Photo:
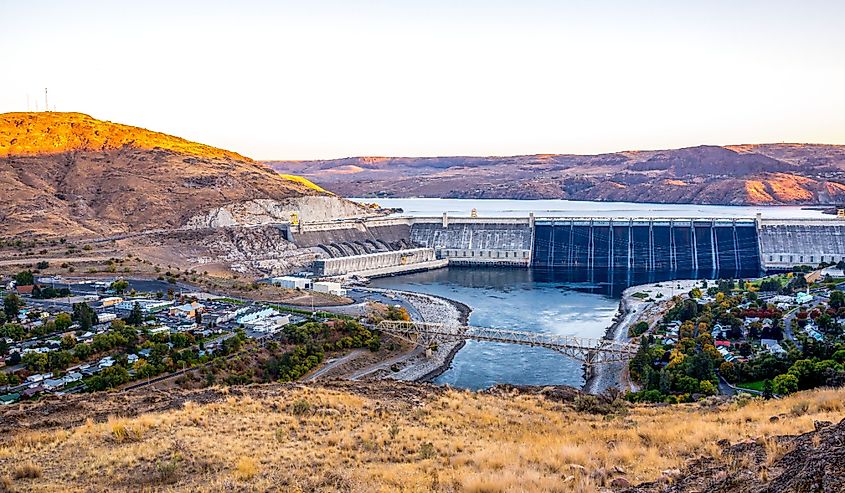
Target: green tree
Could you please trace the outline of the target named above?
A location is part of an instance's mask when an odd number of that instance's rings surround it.
[[[68,334],[63,337],[61,341],[61,345],[62,349],[69,350],[73,349],[77,343],[76,339],[73,334]]]
[[[21,286],[30,286],[34,284],[34,277],[32,272],[28,270],[17,273],[15,277],[16,285]]]
[[[71,364],[73,357],[71,353],[67,351],[53,351],[48,354],[48,368],[52,371],[58,371],[65,370]]]
[[[788,373],[795,376],[799,389],[808,389],[814,387],[817,379],[816,365],[812,360],[806,359],[795,361],[788,371]]]
[[[42,372],[47,368],[48,362],[48,358],[46,354],[34,352],[29,352],[22,356],[21,361],[27,369],[27,370],[35,372]]]
[[[638,323],[632,326],[629,330],[629,336],[634,337],[639,336],[645,333],[649,328],[648,322],[644,321],[639,321]]]
[[[129,283],[125,280],[119,280],[113,281],[110,287],[114,291],[119,294],[123,294],[129,287]]]
[[[708,380],[702,380],[699,386],[700,388],[700,392],[709,395],[714,395],[718,392],[717,386]]]
[[[72,318],[70,314],[66,313],[59,313],[55,319],[55,327],[57,331],[62,332],[66,331],[72,324]]]
[[[845,292],[835,289],[830,292],[829,302],[829,306],[834,309],[842,308],[845,304]]]
[[[73,354],[76,359],[80,361],[84,361],[93,354],[93,349],[91,345],[83,343],[84,344],[77,344],[73,349]]]
[[[797,391],[799,387],[799,380],[795,375],[789,373],[776,376],[772,384],[772,388],[773,392],[779,395],[787,395]]]
[[[16,320],[20,312],[21,300],[19,296],[13,293],[10,293],[4,297],[4,312],[7,320],[11,321]]]
[[[0,330],[0,336],[7,337],[12,339],[16,341],[22,341],[26,335],[26,331],[22,325],[14,323],[6,323]]]
[[[734,364],[730,362],[726,361],[720,364],[719,371],[723,378],[730,382],[736,382],[736,370]]]
[[[90,330],[93,325],[97,320],[96,312],[86,303],[76,303],[72,305],[73,311],[72,319],[79,323],[81,330],[86,331]]]
[[[774,386],[772,380],[767,379],[763,381],[763,397],[768,400],[772,398],[774,393]]]
[[[128,325],[138,326],[142,325],[144,320],[142,311],[140,305],[136,302],[133,306],[129,316],[127,317],[126,322]]]
[[[116,365],[106,368],[88,382],[88,387],[94,391],[107,389],[116,387],[130,381],[130,376],[127,370],[121,366]]]

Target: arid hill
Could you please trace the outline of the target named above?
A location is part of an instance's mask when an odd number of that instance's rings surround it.
[[[314,219],[355,215],[361,212],[356,205],[335,196],[299,177],[279,175],[261,164],[235,153],[140,128],[98,120],[80,113],[0,113],[0,237],[16,235],[50,236],[97,236],[151,230],[164,230],[264,223],[288,219],[292,211]]]
[[[660,151],[632,151],[588,156],[576,155],[539,155],[504,157],[441,157],[419,158],[389,157],[365,157],[320,161],[273,161],[267,163],[280,172],[299,174],[347,196],[546,199],[746,205],[751,204],[829,204],[845,202],[845,146],[801,144],[764,144],[733,146],[706,146]]]
[[[194,390],[146,390],[53,397],[0,409],[0,491],[232,491],[468,493],[636,492],[823,493],[842,491],[844,481],[845,405],[841,388],[802,392],[779,400],[717,399],[676,406],[626,406],[609,395],[589,398],[570,388],[494,388],[483,393],[384,381],[311,384],[270,384]]]

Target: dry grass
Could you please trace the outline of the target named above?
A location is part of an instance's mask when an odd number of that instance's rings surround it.
[[[237,480],[244,481],[248,481],[254,478],[258,472],[259,468],[258,463],[255,459],[248,457],[241,457],[237,462],[234,475]]]
[[[814,420],[840,421],[845,413],[842,402],[845,391],[828,389],[801,393],[783,400],[695,404],[670,407],[634,407],[623,417],[612,418],[573,411],[571,407],[535,396],[520,395],[505,397],[452,390],[431,396],[421,405],[383,397],[356,395],[342,390],[304,387],[285,389],[284,398],[267,399],[230,395],[225,401],[190,405],[173,411],[87,423],[65,431],[28,431],[0,437],[0,476],[18,477],[18,472],[40,463],[39,474],[24,474],[27,489],[60,491],[70,489],[128,491],[145,484],[167,484],[169,489],[185,491],[278,490],[288,491],[447,492],[597,492],[620,474],[634,483],[657,479],[665,469],[682,468],[688,459],[700,456],[719,457],[718,440],[757,440],[764,444],[769,464],[789,451],[772,436],[812,431]],[[741,461],[730,459],[726,472],[744,467]],[[298,413],[301,402],[308,402],[309,413]]]
[[[12,477],[15,479],[31,479],[38,478],[42,476],[42,468],[36,464],[28,461],[16,467],[12,472]]]

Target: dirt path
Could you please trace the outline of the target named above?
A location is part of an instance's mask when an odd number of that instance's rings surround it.
[[[316,380],[335,369],[344,365],[356,359],[364,354],[367,350],[359,348],[352,351],[342,357],[330,359],[318,369],[304,379],[304,381],[310,382]]]
[[[112,255],[91,256],[79,257],[59,257],[45,258],[41,257],[33,258],[20,258],[0,260],[0,266],[17,265],[22,265],[31,264],[42,261],[46,261],[50,263],[69,262],[67,263],[80,262],[95,262],[106,261],[115,257],[113,253]]]

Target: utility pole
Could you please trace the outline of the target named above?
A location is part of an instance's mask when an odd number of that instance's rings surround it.
[[[47,112],[49,111],[48,98],[48,91],[46,87],[45,90],[45,112]]]

